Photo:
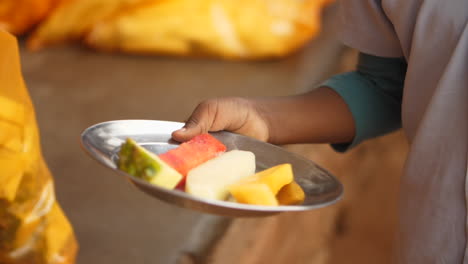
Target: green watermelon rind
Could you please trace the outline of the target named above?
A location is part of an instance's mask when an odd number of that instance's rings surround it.
[[[183,176],[157,156],[139,145],[132,139],[128,138],[122,145],[119,154],[118,168],[123,171],[133,176],[144,180],[152,184],[169,189],[173,189],[182,180]]]

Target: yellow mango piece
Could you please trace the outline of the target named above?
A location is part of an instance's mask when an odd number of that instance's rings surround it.
[[[294,181],[289,184],[285,185],[278,193],[276,197],[280,205],[295,205],[300,204],[304,201],[305,197],[305,194],[301,187]]]
[[[289,164],[281,164],[257,173],[251,177],[245,178],[239,182],[239,184],[246,183],[259,183],[266,184],[270,188],[272,192],[276,195],[281,188],[285,185],[293,181],[293,177],[292,166]]]
[[[24,141],[23,138],[23,126],[16,125],[9,122],[5,122],[0,119],[0,146],[2,150],[10,152],[12,155],[15,154],[22,153]]]
[[[262,183],[248,183],[246,184],[238,185],[234,185],[229,188],[229,190],[237,202],[241,203],[257,205],[274,206],[278,205],[278,202],[275,196],[271,190],[268,186]]]
[[[76,254],[77,248],[76,242],[73,236],[73,231],[71,226],[67,219],[64,215],[58,203],[54,203],[54,204],[47,216],[47,225],[45,229],[44,234],[45,244],[47,251],[45,255],[46,263],[73,263]]]
[[[235,185],[230,186],[229,190],[233,196],[238,202],[259,205],[278,205],[275,196],[282,187],[293,181],[293,174],[291,164],[281,164],[255,174],[239,181]],[[272,200],[276,201],[273,204]]]
[[[11,98],[4,96],[0,95],[0,104],[2,107],[2,111],[0,111],[0,120],[11,123],[12,125],[16,125],[19,126],[23,124],[25,116],[25,107],[23,104],[16,101]]]
[[[7,156],[0,151],[0,186],[2,186],[0,189],[0,199],[6,199],[9,203],[15,198],[22,176],[24,169],[24,160],[20,154],[12,156]]]

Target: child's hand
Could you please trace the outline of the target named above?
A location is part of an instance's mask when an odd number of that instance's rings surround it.
[[[268,141],[269,135],[269,126],[267,121],[261,113],[259,104],[252,100],[238,97],[231,97],[227,98],[221,98],[208,100],[204,101],[198,105],[182,129],[176,131],[171,135],[175,140],[183,142],[189,140],[195,136],[202,133],[225,130],[255,138],[264,141]]]
[[[327,87],[320,87],[308,93],[292,96],[261,98],[250,99],[238,97],[220,98],[205,101],[198,105],[190,117],[183,129],[173,132],[172,137],[178,141],[186,141],[199,134],[214,131],[226,130],[255,138],[259,140],[275,144],[308,143],[321,143],[330,142],[334,143],[351,142],[355,135],[354,119],[346,103],[335,91]]]

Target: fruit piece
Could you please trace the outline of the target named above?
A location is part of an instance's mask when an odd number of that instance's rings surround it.
[[[270,206],[274,206],[279,205],[275,195],[272,191],[266,184],[262,183],[247,183],[240,185],[233,185],[229,187],[229,190],[237,202],[241,203],[250,204]]]
[[[288,164],[283,164],[275,166],[257,173],[253,175],[238,182],[238,184],[247,183],[259,183],[266,184],[270,188],[272,192],[276,195],[281,188],[285,185],[293,181],[293,174],[291,165],[287,163]]]
[[[243,178],[247,177],[255,173],[255,157],[253,153],[248,151],[232,150],[221,155],[191,170],[187,175],[186,190],[189,193],[198,197],[221,200],[227,199],[228,194],[228,186],[229,186]]]
[[[210,134],[205,133],[197,136],[174,149],[160,155],[159,157],[177,171],[184,176],[192,169],[226,151],[226,146]]]
[[[281,164],[265,170],[241,180],[229,187],[229,190],[236,200],[242,203],[261,205],[272,205],[272,203],[267,201],[272,200],[266,196],[265,188],[269,189],[272,197],[276,200],[275,196],[282,187],[293,181],[293,174],[291,164]]]
[[[157,156],[140,146],[132,139],[128,138],[124,144],[123,143],[119,155],[119,159],[118,168],[134,176],[145,180],[155,185],[166,188],[172,189],[179,183],[183,176],[163,161]]]
[[[286,185],[278,192],[277,197],[279,204],[284,205],[295,205],[300,204],[304,201],[305,195],[304,191],[302,189],[295,181],[291,182],[291,183]]]

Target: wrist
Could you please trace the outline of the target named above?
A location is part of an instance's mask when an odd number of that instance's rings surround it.
[[[274,112],[272,108],[272,100],[274,99],[268,98],[260,98],[256,99],[250,99],[251,108],[253,109],[254,115],[258,118],[257,123],[262,127],[258,127],[263,131],[262,134],[263,134],[261,140],[265,142],[273,143],[277,142],[276,135],[274,127],[274,119],[275,119],[273,114]]]

